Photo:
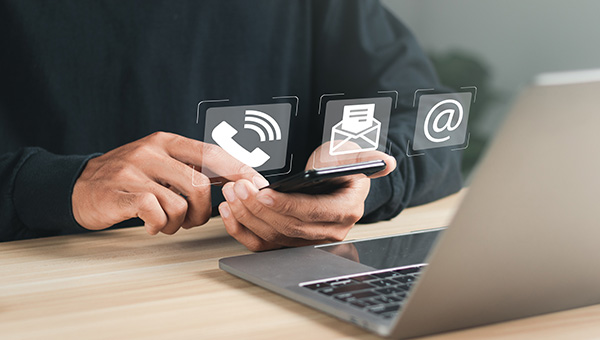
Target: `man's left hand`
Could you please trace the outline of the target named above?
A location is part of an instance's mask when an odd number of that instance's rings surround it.
[[[362,217],[364,210],[364,203],[370,188],[370,178],[382,177],[394,170],[396,163],[394,158],[379,151],[366,154],[357,154],[356,163],[375,159],[383,159],[387,165],[385,169],[369,177],[361,174],[346,176],[347,186],[330,194],[310,195],[299,193],[282,193],[269,189],[260,190],[248,180],[242,180],[227,183],[222,190],[226,200],[218,207],[228,233],[253,252],[279,248],[342,241],[353,226]],[[307,164],[313,164],[311,160]]]

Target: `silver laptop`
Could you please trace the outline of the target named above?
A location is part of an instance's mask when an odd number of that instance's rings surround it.
[[[253,283],[382,335],[400,338],[420,336],[600,303],[600,216],[598,210],[600,199],[600,75],[592,72],[543,76],[525,91],[507,119],[481,164],[467,194],[448,228],[381,238],[273,251],[220,259],[220,268]]]

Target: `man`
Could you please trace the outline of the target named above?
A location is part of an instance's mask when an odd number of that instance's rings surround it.
[[[410,204],[422,204],[460,189],[459,156],[444,149],[428,152],[426,156],[410,158],[403,153],[416,123],[411,94],[417,89],[439,86],[429,64],[408,30],[376,1],[178,1],[3,1],[0,10],[0,138],[0,240],[11,240],[103,229],[137,217],[131,224],[145,224],[148,233],[175,233],[180,227],[187,228],[204,224],[217,204],[229,234],[254,251],[342,239],[358,219],[367,222],[390,218]],[[389,166],[378,179],[353,176],[349,188],[330,195],[281,194],[270,190],[258,192],[267,182],[264,177],[218,148],[198,141],[198,131],[194,122],[196,105],[203,99],[233,98],[238,103],[263,103],[280,94],[300,97],[298,117],[290,131],[291,148],[296,158],[293,173],[303,170],[310,155],[321,143],[322,117],[317,114],[320,95],[341,92],[358,99],[382,90],[398,90],[399,98],[390,118],[389,137],[393,158],[382,154]],[[222,188],[226,202],[208,185],[192,186],[190,165],[207,167],[218,174],[225,167],[239,175]],[[209,180],[196,173],[205,185]]]

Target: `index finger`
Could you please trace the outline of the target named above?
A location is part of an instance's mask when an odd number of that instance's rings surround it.
[[[216,145],[199,141],[176,135],[172,135],[176,137],[170,139],[164,144],[170,156],[184,163],[193,165],[202,169],[202,173],[208,174],[207,177],[223,177],[233,181],[241,179],[247,179],[260,186],[268,185],[268,181],[254,169],[232,156],[220,147]]]

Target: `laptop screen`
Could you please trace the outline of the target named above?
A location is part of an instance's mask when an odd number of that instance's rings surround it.
[[[437,238],[442,230],[437,229],[432,231],[366,240],[332,245],[316,246],[317,249],[322,250],[377,269],[383,269],[424,263]]]

